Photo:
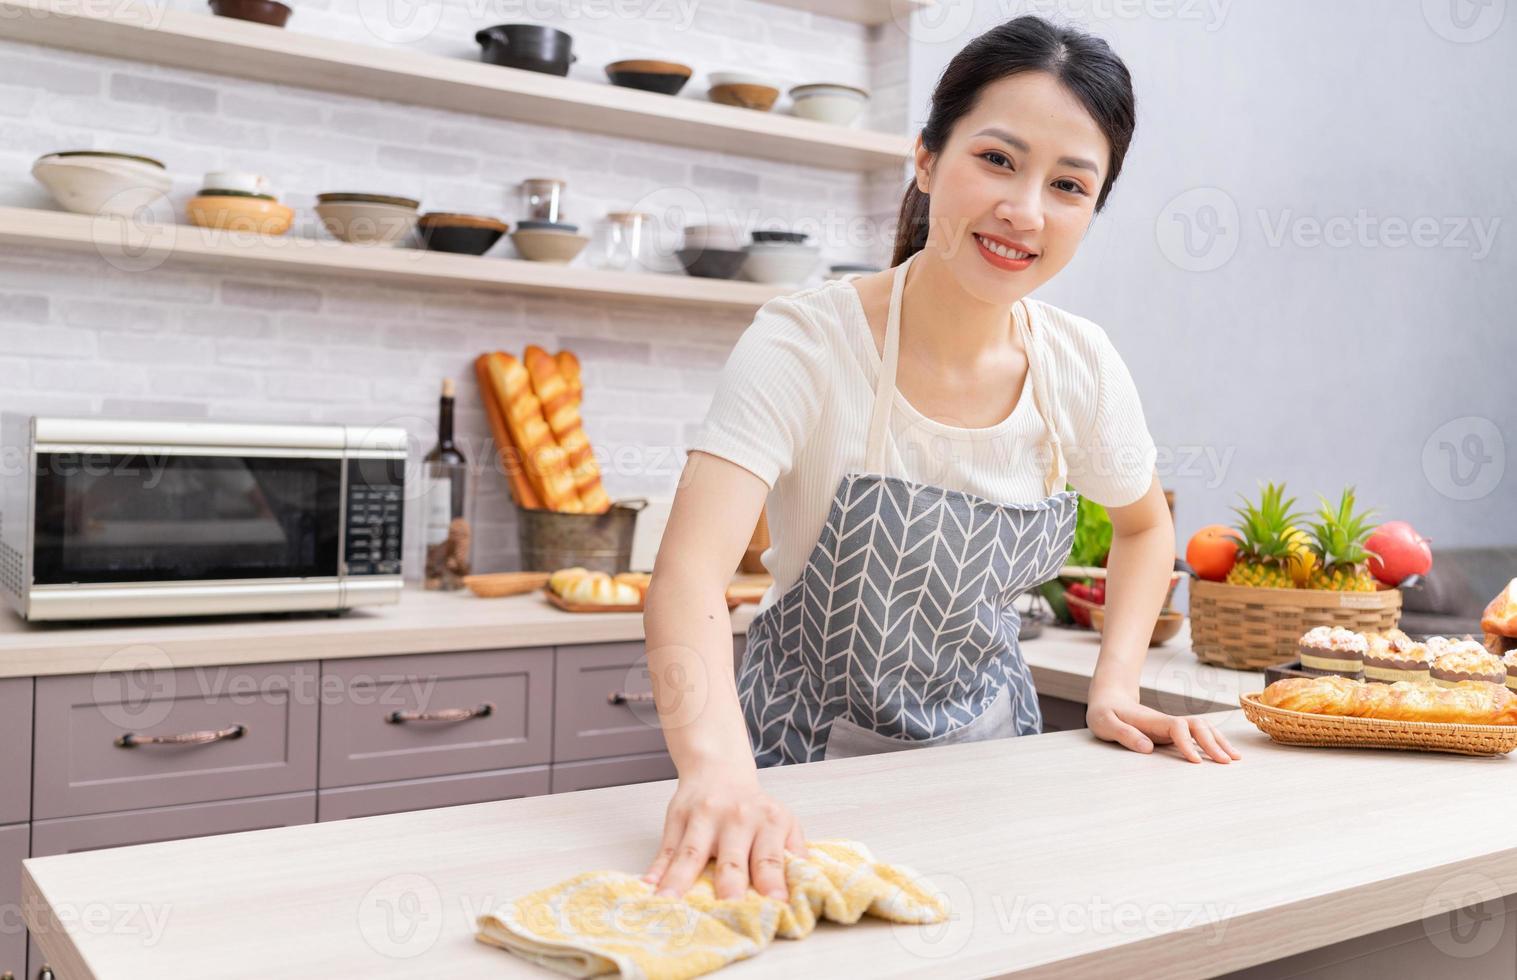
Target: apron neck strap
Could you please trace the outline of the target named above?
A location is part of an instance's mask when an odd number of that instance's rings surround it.
[[[877,475],[884,472],[886,431],[895,394],[899,352],[900,317],[904,287],[908,268],[922,252],[918,250],[893,269],[891,295],[888,310],[881,366],[877,380],[869,426],[865,462],[866,472]],[[1049,434],[1049,464],[1044,478],[1045,493],[1050,496],[1063,489],[1065,468],[1061,440],[1051,415],[1043,368],[1037,363],[1037,351],[1032,325],[1032,305],[1020,300],[1022,315],[1011,313],[1027,357],[1030,388],[1035,410],[1043,420]]]

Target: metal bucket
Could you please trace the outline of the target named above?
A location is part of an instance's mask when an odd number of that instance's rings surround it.
[[[579,514],[517,508],[521,570],[549,572],[575,566],[614,574],[630,570],[630,560],[637,515],[648,503],[646,497],[615,501],[603,514]]]

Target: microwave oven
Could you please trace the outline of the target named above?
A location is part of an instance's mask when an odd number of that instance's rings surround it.
[[[6,413],[0,421],[0,590],[23,618],[38,621],[302,611],[341,612],[355,606],[398,602],[402,592],[402,530],[407,444],[405,429],[327,424],[264,424],[190,420],[146,420],[35,416]]]

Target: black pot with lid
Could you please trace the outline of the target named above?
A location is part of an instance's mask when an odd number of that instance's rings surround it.
[[[527,24],[502,24],[480,29],[474,37],[482,47],[481,58],[486,63],[562,76],[567,76],[570,66],[578,57],[571,53],[572,36],[563,31],[548,26]]]

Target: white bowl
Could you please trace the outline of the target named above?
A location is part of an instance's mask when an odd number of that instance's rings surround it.
[[[845,127],[855,124],[870,100],[867,91],[849,86],[832,84],[811,84],[791,88],[792,114],[816,121]]]
[[[511,234],[512,243],[522,258],[531,261],[565,264],[573,261],[591,240],[589,236],[549,229],[519,229]]]
[[[684,229],[684,248],[695,249],[741,250],[749,238],[736,227],[728,224],[714,223],[688,226]]]
[[[202,189],[242,191],[251,194],[271,194],[269,179],[265,176],[251,172],[235,171],[214,171],[205,173]]]
[[[418,220],[417,209],[376,202],[330,202],[317,203],[315,210],[326,230],[339,239],[354,244],[379,245],[395,245],[411,233]]]
[[[41,157],[32,166],[32,175],[47,188],[59,205],[70,211],[82,214],[132,216],[139,208],[150,207],[165,197],[173,183],[165,170],[147,163],[121,158],[103,157],[61,156],[53,154]]]
[[[783,91],[783,86],[771,77],[743,71],[725,71],[708,73],[708,87],[739,84],[764,86]]]
[[[744,248],[747,257],[742,269],[742,275],[751,281],[774,284],[795,284],[804,282],[815,268],[820,258],[820,246],[789,243],[755,243]]]

